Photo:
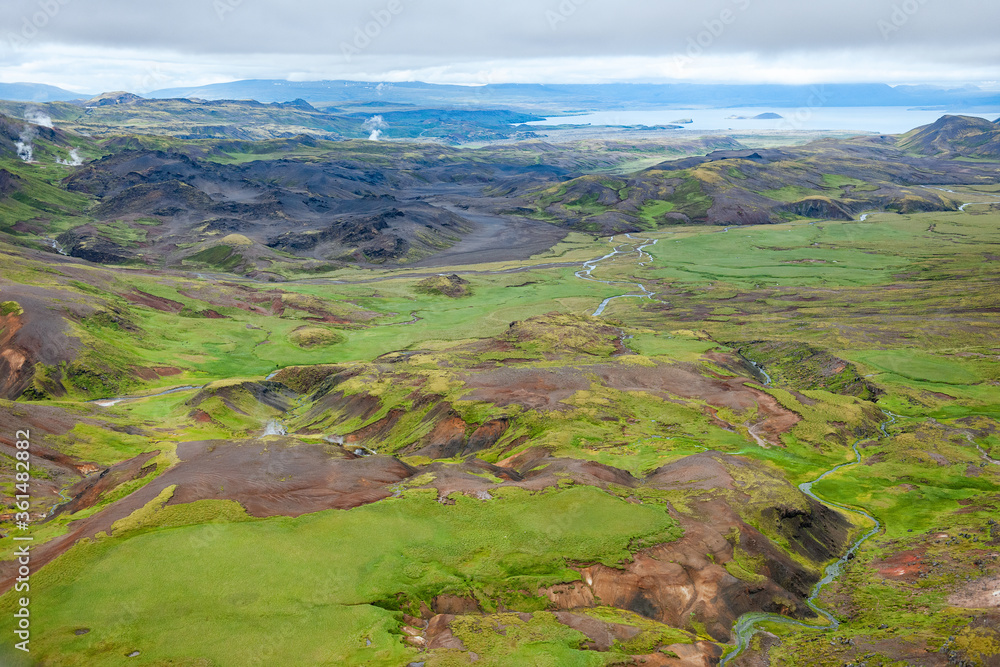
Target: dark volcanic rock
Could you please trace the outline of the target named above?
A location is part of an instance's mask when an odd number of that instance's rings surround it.
[[[789,212],[799,216],[814,218],[842,220],[852,220],[854,217],[851,213],[844,209],[840,203],[829,199],[817,197],[815,198],[809,198],[784,206],[781,210]]]
[[[59,242],[67,248],[67,253],[71,256],[102,264],[122,264],[131,262],[137,259],[136,255],[131,251],[107,239],[95,235],[84,233],[79,235],[74,231],[59,236]]]

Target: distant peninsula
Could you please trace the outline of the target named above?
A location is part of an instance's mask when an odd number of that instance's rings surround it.
[[[769,112],[750,117],[735,115],[727,117],[727,120],[776,120],[783,119],[783,116],[776,113]]]

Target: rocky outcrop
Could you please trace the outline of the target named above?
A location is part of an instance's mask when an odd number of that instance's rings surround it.
[[[455,274],[448,276],[435,276],[424,280],[418,283],[415,288],[419,292],[434,295],[441,295],[453,298],[460,298],[469,294],[469,282]]]
[[[98,235],[84,231],[76,230],[60,235],[58,241],[66,248],[68,255],[99,264],[124,264],[136,261],[138,257],[133,251]]]

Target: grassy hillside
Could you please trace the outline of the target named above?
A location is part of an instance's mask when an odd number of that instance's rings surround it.
[[[995,160],[1000,157],[1000,126],[977,117],[957,116],[944,116],[935,123],[915,129],[902,137],[899,144],[904,150],[923,155],[954,158],[958,157]]]
[[[825,140],[794,148],[714,152],[703,158],[691,158],[666,162],[627,176],[611,177],[588,175],[542,189],[530,196],[536,217],[586,231],[650,231],[674,224],[708,224],[732,226],[775,223],[800,219],[856,219],[863,213],[874,211],[914,212],[954,210],[958,205],[950,193],[925,186],[986,185],[995,183],[998,175],[996,163],[980,163],[971,168],[968,162],[916,157],[913,152],[923,139],[911,133],[897,140],[886,138],[862,138],[845,141]],[[986,134],[956,141],[942,138],[953,151],[939,157],[990,156]],[[979,145],[978,153],[960,148],[967,143]],[[938,156],[938,151],[919,150],[920,154]]]

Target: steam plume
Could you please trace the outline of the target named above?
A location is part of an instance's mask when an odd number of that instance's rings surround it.
[[[53,122],[50,116],[46,114],[39,109],[35,108],[30,108],[25,111],[24,120],[29,123],[52,129],[53,127]]]
[[[74,148],[69,151],[69,159],[65,160],[59,158],[55,159],[58,164],[69,166],[79,166],[83,164],[83,161],[79,154],[78,149]]]
[[[16,147],[18,156],[23,161],[27,163],[34,162],[33,157],[34,151],[33,142],[37,135],[37,131],[34,125],[26,124],[20,134],[19,139],[16,143]]]
[[[22,132],[19,140],[15,143],[18,157],[23,161],[28,163],[33,162],[33,148],[32,141],[33,137],[25,136],[29,133]]]
[[[40,110],[35,108],[27,108],[24,114],[24,119],[26,123],[20,134],[19,139],[16,143],[18,157],[24,161],[29,163],[34,161],[34,150],[33,141],[37,138],[38,134],[37,126],[45,127],[50,129],[53,128],[52,118]]]
[[[381,115],[376,115],[364,122],[363,129],[370,132],[369,140],[374,141],[379,141],[384,131],[388,126]]]

